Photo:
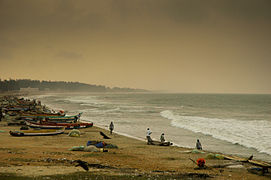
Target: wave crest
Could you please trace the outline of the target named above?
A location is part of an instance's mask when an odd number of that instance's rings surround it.
[[[177,127],[187,129],[197,133],[202,133],[206,135],[210,135],[218,139],[222,140],[227,141],[234,144],[239,144],[251,148],[256,148],[259,152],[266,153],[271,155],[271,144],[269,143],[271,138],[271,123],[267,121],[263,120],[257,120],[245,121],[233,119],[229,119],[209,118],[194,116],[184,116],[176,114],[168,110],[160,112],[161,116],[170,120],[171,120],[171,125]]]

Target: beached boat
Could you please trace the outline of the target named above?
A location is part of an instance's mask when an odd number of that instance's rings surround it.
[[[63,134],[65,130],[65,128],[61,128],[63,129],[54,130],[50,129],[44,130],[45,129],[41,130],[26,130],[12,131],[8,132],[11,134],[9,135],[16,136],[49,136],[54,135]]]
[[[76,129],[92,127],[93,125],[93,123],[91,122],[85,122],[69,123],[63,123],[47,122],[43,122],[39,123],[35,122],[26,121],[26,125],[32,128],[50,129],[58,129],[64,127],[67,129]]]
[[[5,111],[26,111],[30,109],[27,107],[13,106],[11,107],[6,107],[2,109]]]
[[[164,146],[169,146],[173,144],[174,143],[169,142],[165,142],[155,141],[153,140],[151,145]]]
[[[56,123],[61,122],[74,122],[74,123],[78,121],[80,118],[82,113],[77,114],[79,115],[70,116],[56,117],[45,117],[45,121],[50,122],[58,122]]]
[[[64,117],[65,115],[66,114],[56,113],[44,113],[40,114],[36,113],[21,113],[20,116],[23,117],[53,117],[51,118],[56,117]]]

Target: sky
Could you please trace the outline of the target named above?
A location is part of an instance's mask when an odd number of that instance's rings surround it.
[[[0,79],[22,79],[72,81],[115,87],[127,87],[170,92],[195,93],[271,93],[271,0],[95,0],[0,0]]]

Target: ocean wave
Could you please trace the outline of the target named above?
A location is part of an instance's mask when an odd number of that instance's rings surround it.
[[[229,119],[209,118],[194,116],[186,116],[175,114],[172,111],[166,110],[161,112],[160,111],[160,115],[165,118],[171,120],[171,125],[173,126],[190,130],[194,132],[212,136],[213,137],[222,140],[227,141],[234,144],[239,144],[246,147],[256,149],[260,152],[265,153],[271,155],[271,146],[270,142],[271,136],[271,123],[267,121],[263,120],[252,120],[248,121],[243,120]]]
[[[97,98],[99,97],[96,96],[71,96],[64,99],[64,100],[68,101],[72,103],[77,103],[81,105],[92,106],[94,106],[99,107],[109,103],[103,101]]]
[[[151,111],[139,109],[126,109],[119,107],[105,107],[101,108],[93,108],[83,109],[82,112],[88,112],[98,114],[115,114],[132,113],[154,113],[154,111]]]
[[[23,96],[24,97],[30,99],[37,99],[37,100],[46,98],[51,97],[56,95],[50,94],[44,94],[42,95],[37,95]]]

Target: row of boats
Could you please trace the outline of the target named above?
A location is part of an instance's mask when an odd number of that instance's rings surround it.
[[[64,129],[76,129],[92,127],[94,122],[84,122],[80,120],[82,113],[76,114],[78,115],[66,116],[64,111],[55,112],[50,110],[45,106],[41,105],[40,101],[26,99],[22,98],[12,97],[7,97],[1,100],[1,113],[3,113],[5,117],[9,119],[11,118],[15,121],[19,121],[24,123],[19,123],[28,126],[26,127],[34,128],[34,130],[28,130],[10,131],[10,135],[15,136],[25,136],[30,135],[28,136],[41,135],[55,135],[64,133]]]

